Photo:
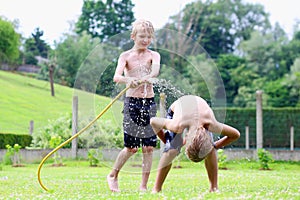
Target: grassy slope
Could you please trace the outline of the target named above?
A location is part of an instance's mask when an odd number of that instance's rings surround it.
[[[51,97],[50,85],[48,82],[42,81],[12,73],[3,71],[0,71],[0,132],[26,134],[29,132],[29,124],[30,120],[34,120],[34,130],[41,128],[48,124],[50,120],[54,120],[62,116],[72,112],[72,98],[75,93],[79,98],[79,121],[81,116],[91,116],[87,118],[89,120],[93,119],[111,100],[110,98],[103,97],[92,94],[74,90],[73,88],[66,87],[59,85],[55,85],[55,97]],[[119,111],[121,108],[121,103],[117,102],[113,107],[114,112],[109,111],[103,115],[102,120],[111,120],[114,122],[119,122]],[[85,112],[90,109],[90,113]]]

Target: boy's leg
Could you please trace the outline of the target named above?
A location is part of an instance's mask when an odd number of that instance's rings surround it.
[[[142,173],[142,181],[140,186],[140,190],[142,191],[146,191],[147,189],[147,184],[149,177],[152,165],[153,149],[153,147],[151,146],[143,146],[142,148],[143,154]]]
[[[136,148],[129,148],[125,147],[119,154],[113,167],[113,168],[109,175],[108,173],[107,179],[109,187],[112,192],[120,192],[118,185],[118,175],[121,169],[126,162],[137,150]]]
[[[217,150],[213,149],[212,150],[207,156],[205,159],[205,165],[209,180],[210,184],[210,192],[214,192],[218,191],[218,167],[216,151]]]
[[[178,152],[176,149],[171,149],[166,152],[164,152],[159,162],[157,175],[156,177],[155,184],[152,190],[152,193],[157,193],[161,191],[162,190],[162,186],[171,168],[173,159],[177,156]]]

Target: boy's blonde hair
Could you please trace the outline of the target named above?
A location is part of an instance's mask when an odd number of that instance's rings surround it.
[[[139,30],[141,30],[145,31],[150,34],[153,39],[154,37],[154,28],[151,22],[143,19],[140,19],[133,22],[132,26],[132,30],[131,35],[135,36]]]
[[[200,129],[196,130],[198,131],[189,137],[191,137],[189,142],[188,142],[186,150],[185,149],[186,154],[191,161],[195,162],[199,162],[201,161],[210,153],[213,148],[212,141],[212,139],[209,132],[205,129],[200,128]]]

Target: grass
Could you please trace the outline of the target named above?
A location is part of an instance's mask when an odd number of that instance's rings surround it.
[[[52,192],[46,192],[40,186],[37,180],[37,172],[38,164],[25,164],[25,167],[14,168],[10,166],[0,166],[0,199],[102,199],[292,199],[300,199],[300,188],[299,184],[300,176],[300,162],[277,162],[270,164],[272,170],[266,171],[259,170],[260,166],[257,162],[246,161],[230,161],[226,166],[229,170],[219,170],[219,185],[220,193],[208,193],[208,181],[203,162],[198,164],[187,161],[181,163],[182,169],[172,169],[164,185],[163,192],[159,194],[150,194],[154,183],[157,165],[157,161],[154,162],[148,185],[149,189],[146,193],[140,193],[138,189],[141,179],[141,168],[131,166],[129,161],[125,166],[119,177],[119,183],[122,193],[111,193],[107,187],[106,176],[111,169],[112,163],[102,163],[102,167],[89,167],[88,161],[79,160],[77,161],[65,161],[66,167],[51,167],[51,163],[47,162],[42,169],[41,177],[43,182]],[[84,92],[76,91],[71,88],[55,85],[55,97],[50,96],[50,86],[48,82],[42,81],[8,72],[0,71],[0,110],[2,115],[0,122],[0,132],[11,132],[21,134],[27,134],[30,119],[35,121],[35,130],[43,127],[48,124],[50,120],[54,120],[67,113],[71,113],[73,95],[79,95],[79,115],[81,119],[87,116],[96,116],[112,99]],[[118,102],[103,116],[102,121],[109,120],[115,122],[120,122],[122,102]]]
[[[43,81],[13,73],[0,70],[0,109],[1,113],[0,128],[0,132],[8,133],[27,134],[29,133],[29,124],[31,120],[34,120],[34,131],[47,125],[49,121],[57,119],[64,115],[72,113],[72,100],[74,95],[77,95],[79,100],[79,119],[83,119],[89,116],[89,120],[97,116],[102,109],[109,103],[111,99],[93,94],[80,91],[67,87],[55,84],[55,97],[51,96],[50,86],[49,82]],[[120,121],[118,115],[112,116],[113,112],[107,112],[107,114],[103,115],[103,120],[111,120],[115,123]],[[119,102],[113,105],[118,112],[121,108],[121,103]]]
[[[267,171],[259,170],[259,163],[252,161],[231,161],[227,164],[228,170],[219,170],[219,193],[208,193],[208,181],[203,162],[197,164],[187,161],[181,163],[182,168],[176,169],[171,169],[163,188],[163,192],[158,194],[151,194],[151,189],[154,183],[156,172],[156,167],[154,166],[150,176],[148,187],[148,191],[144,193],[138,191],[141,178],[141,168],[133,168],[128,165],[126,169],[132,168],[130,173],[128,170],[121,171],[119,178],[119,185],[122,193],[111,193],[108,188],[106,181],[106,176],[111,169],[110,164],[102,165],[102,167],[88,167],[88,161],[65,161],[66,167],[51,167],[50,162],[44,165],[41,172],[41,177],[44,185],[53,192],[47,192],[42,189],[38,183],[37,178],[37,164],[28,164],[24,167],[16,168],[9,166],[2,166],[2,171],[0,171],[0,199],[88,199],[273,199],[284,199],[295,200],[300,198],[300,187],[299,183],[300,177],[300,162],[274,162],[269,166],[273,169]]]

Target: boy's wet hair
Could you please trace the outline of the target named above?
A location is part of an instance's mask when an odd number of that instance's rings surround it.
[[[185,152],[189,159],[194,162],[199,162],[203,160],[211,151],[213,149],[212,140],[212,139],[209,132],[205,129],[203,128],[201,128],[197,130],[197,132],[191,135],[190,141],[186,148]]]
[[[154,37],[154,28],[151,22],[147,20],[141,19],[134,21],[132,25],[132,30],[131,34],[134,35],[136,35],[138,31],[139,30],[143,30],[150,34],[153,39]]]

